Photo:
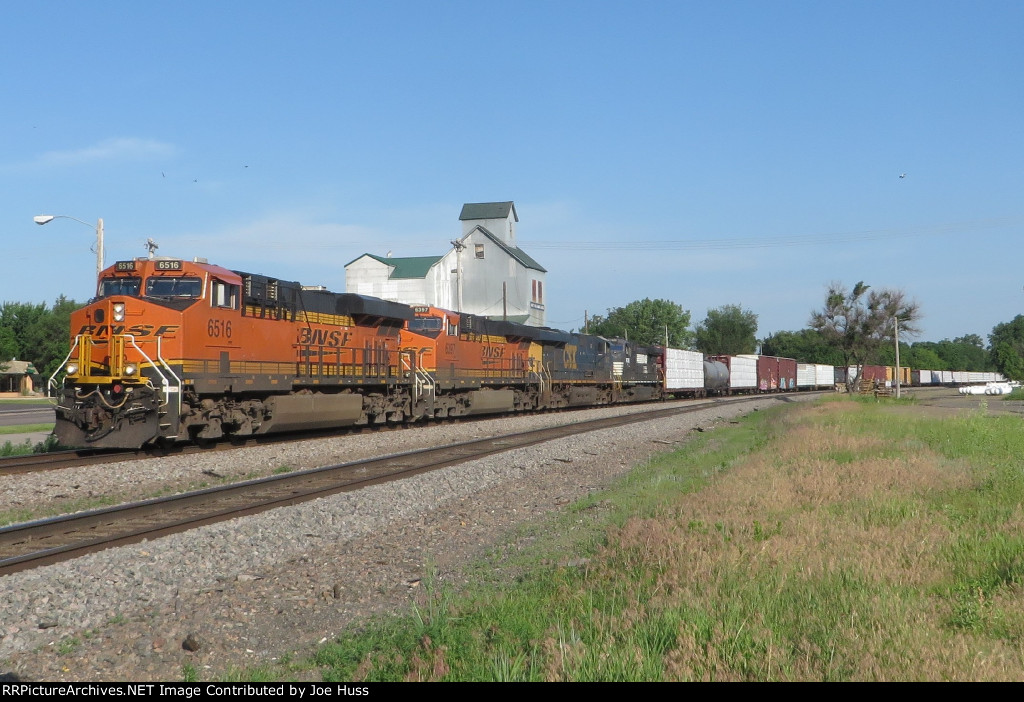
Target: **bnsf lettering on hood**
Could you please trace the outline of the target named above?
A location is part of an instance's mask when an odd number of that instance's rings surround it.
[[[298,344],[303,345],[325,346],[336,347],[343,347],[347,345],[351,337],[351,333],[347,331],[303,328],[299,330],[298,339]]]

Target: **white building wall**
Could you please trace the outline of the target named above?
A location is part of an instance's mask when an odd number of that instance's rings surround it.
[[[390,267],[368,256],[363,256],[347,266],[345,270],[346,290],[356,292],[349,286],[362,286],[388,282]]]
[[[428,298],[432,292],[424,279],[388,279],[391,267],[367,255],[347,265],[345,275],[345,291],[407,304],[435,304]]]
[[[509,317],[521,318],[525,316],[529,324],[542,325],[544,318],[543,309],[535,309],[531,306],[534,280],[544,281],[543,272],[525,267],[481,231],[475,230],[463,240],[467,247],[463,251],[463,298],[465,311],[492,317],[501,317],[505,312]],[[484,258],[476,258],[476,248],[482,244]],[[473,300],[473,309],[468,309],[468,300]]]
[[[545,326],[546,290],[546,272],[525,266],[477,227],[482,227],[511,248],[516,246],[515,218],[511,209],[507,217],[488,219],[462,220],[462,242],[465,246],[461,253],[462,312],[500,318],[504,310],[511,319],[524,319],[528,325]],[[453,247],[428,271],[424,279],[388,279],[393,267],[369,256],[363,256],[346,267],[346,291],[409,304],[429,304],[452,310],[460,309],[459,280],[458,268],[460,256]],[[483,258],[476,258],[477,245],[483,246]]]
[[[482,226],[510,246],[517,246],[516,241],[516,222],[511,210],[507,218],[480,219],[468,220],[462,220],[462,236],[464,237],[472,231],[478,226]]]

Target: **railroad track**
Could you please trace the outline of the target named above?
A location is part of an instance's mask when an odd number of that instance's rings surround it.
[[[229,437],[203,445],[180,443],[169,446],[156,446],[137,449],[76,449],[38,454],[30,454],[8,457],[0,457],[0,476],[57,470],[96,464],[141,460],[176,455],[186,455],[238,449],[271,444],[369,432],[393,431],[455,421],[468,425],[474,422],[494,419],[498,415],[481,415],[476,417],[464,417],[449,419],[439,419],[413,424],[389,424],[366,426],[352,426],[330,429],[307,430],[245,437]],[[512,417],[536,415],[537,411]],[[576,410],[551,410],[562,413]],[[723,398],[715,401],[727,400]]]
[[[131,460],[138,457],[131,451],[100,451],[84,449],[22,455],[0,458],[0,476],[60,469],[97,463],[112,462],[116,460]]]
[[[334,436],[340,431],[385,431],[399,428],[405,425],[383,425],[379,426],[305,431],[245,437],[232,437],[206,445],[181,443],[166,447],[147,447],[135,450],[125,449],[78,449],[0,458],[0,476],[56,470],[101,463],[141,460],[157,457],[240,449],[258,445]]]
[[[43,565],[59,562],[100,550],[184,531],[192,528],[394,480],[522,447],[590,431],[611,428],[709,409],[709,402],[648,411],[475,440],[259,479],[186,493],[0,528],[0,576]],[[718,403],[748,402],[765,396],[722,399]]]

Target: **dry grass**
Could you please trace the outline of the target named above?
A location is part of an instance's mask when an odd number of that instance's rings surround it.
[[[782,438],[750,457],[698,493],[681,496],[654,518],[633,518],[612,531],[596,568],[598,580],[613,580],[625,573],[641,574],[631,594],[637,603],[625,619],[644,620],[671,611],[684,611],[674,647],[665,657],[667,679],[911,679],[934,680],[957,679],[1014,680],[1022,678],[1021,625],[1024,609],[1011,587],[983,606],[1000,612],[1016,633],[994,639],[948,626],[951,603],[932,594],[950,579],[949,551],[957,532],[944,512],[930,508],[932,497],[969,487],[977,479],[969,465],[921,448],[908,454],[875,434],[834,433],[834,421],[859,408],[848,402],[833,402],[783,416]],[[1023,522],[1019,510],[1004,527],[1014,532]]]
[[[572,554],[534,556],[539,563],[566,562],[593,544],[581,517],[599,501],[606,538],[581,568],[530,567],[514,588],[455,602],[431,590],[409,623],[337,645],[329,655],[330,679],[595,681],[599,680],[1019,680],[1024,678],[1024,475],[1017,456],[1024,456],[1024,436],[1018,419],[959,415],[946,421],[908,415],[906,408],[841,400],[767,413],[740,427],[701,437],[695,444],[637,471],[619,487],[592,498],[550,531],[564,530],[557,549],[580,533]]]

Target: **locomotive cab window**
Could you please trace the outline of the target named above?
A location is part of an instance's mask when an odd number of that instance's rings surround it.
[[[408,330],[433,338],[437,338],[442,328],[442,322],[440,318],[436,317],[427,317],[419,316],[408,321]]]
[[[236,309],[239,293],[239,286],[226,283],[216,279],[211,280],[211,294],[210,298],[212,307]]]
[[[109,277],[101,280],[99,290],[99,297],[103,298],[114,296],[129,296],[138,297],[141,284],[141,277]]]
[[[202,282],[200,278],[194,277],[172,276],[151,276],[146,281],[146,296],[184,298],[197,298],[201,296],[202,290]]]

